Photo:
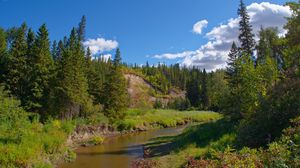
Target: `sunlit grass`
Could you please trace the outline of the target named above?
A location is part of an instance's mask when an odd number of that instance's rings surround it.
[[[154,127],[174,127],[178,125],[182,125],[189,122],[206,122],[216,120],[222,118],[222,115],[218,113],[207,111],[186,111],[166,110],[162,110],[146,109],[148,110],[142,109],[130,109],[126,111],[127,117],[123,120],[122,121],[118,121],[117,124],[119,125],[119,129],[124,129],[126,130],[131,129],[144,128],[146,129]]]

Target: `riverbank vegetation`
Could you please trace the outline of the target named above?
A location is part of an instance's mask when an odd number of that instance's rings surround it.
[[[223,116],[222,115],[214,112],[200,111],[187,111],[165,110],[158,110],[152,109],[148,110],[136,109],[129,109],[126,116],[124,120],[117,121],[116,124],[117,124],[117,128],[121,130],[135,130],[139,129],[141,130],[145,130],[153,128],[159,128],[174,127],[179,125],[183,125],[188,123],[197,122],[208,122],[216,120],[221,118]]]

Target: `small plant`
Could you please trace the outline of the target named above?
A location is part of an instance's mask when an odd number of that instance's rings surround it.
[[[104,138],[100,136],[95,136],[91,138],[89,142],[90,144],[94,145],[98,145],[103,143],[104,142]]]

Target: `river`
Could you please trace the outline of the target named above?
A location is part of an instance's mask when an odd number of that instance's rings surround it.
[[[119,136],[108,138],[105,141],[102,145],[95,146],[89,147],[81,147],[76,150],[77,156],[76,160],[73,162],[64,164],[58,167],[62,168],[126,168],[130,167],[131,163],[134,159],[141,158],[143,157],[143,145],[149,142],[154,138],[166,136],[172,136],[180,134],[186,126],[181,126],[174,128],[169,128],[153,130],[138,133]]]

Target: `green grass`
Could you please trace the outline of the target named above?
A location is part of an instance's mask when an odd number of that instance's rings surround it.
[[[57,161],[63,156],[67,158],[73,158],[74,153],[68,149],[65,145],[66,140],[69,134],[73,131],[74,127],[74,123],[65,121],[66,122],[62,122],[57,120],[53,120],[48,122],[44,125],[38,122],[27,123],[23,123],[22,130],[17,142],[12,139],[8,140],[9,139],[4,140],[4,136],[0,142],[0,167],[8,167],[12,168],[16,167],[52,167],[53,161]]]
[[[228,120],[224,118],[213,122],[209,122],[198,125],[193,126],[186,128],[184,132],[177,136],[160,137],[160,138],[153,139],[150,143],[146,144],[146,148],[150,148],[152,155],[153,159],[157,161],[162,168],[172,168],[181,167],[186,164],[188,157],[201,158],[213,158],[216,152],[225,151],[229,147],[234,146],[236,137],[234,125]]]
[[[127,115],[125,119],[121,121],[117,121],[116,123],[119,129],[122,130],[132,130],[140,128],[147,129],[152,128],[173,127],[175,126],[184,124],[188,122],[207,122],[216,120],[222,118],[222,117],[223,116],[218,113],[206,111],[187,111],[165,110],[143,109],[128,109],[126,113]]]

